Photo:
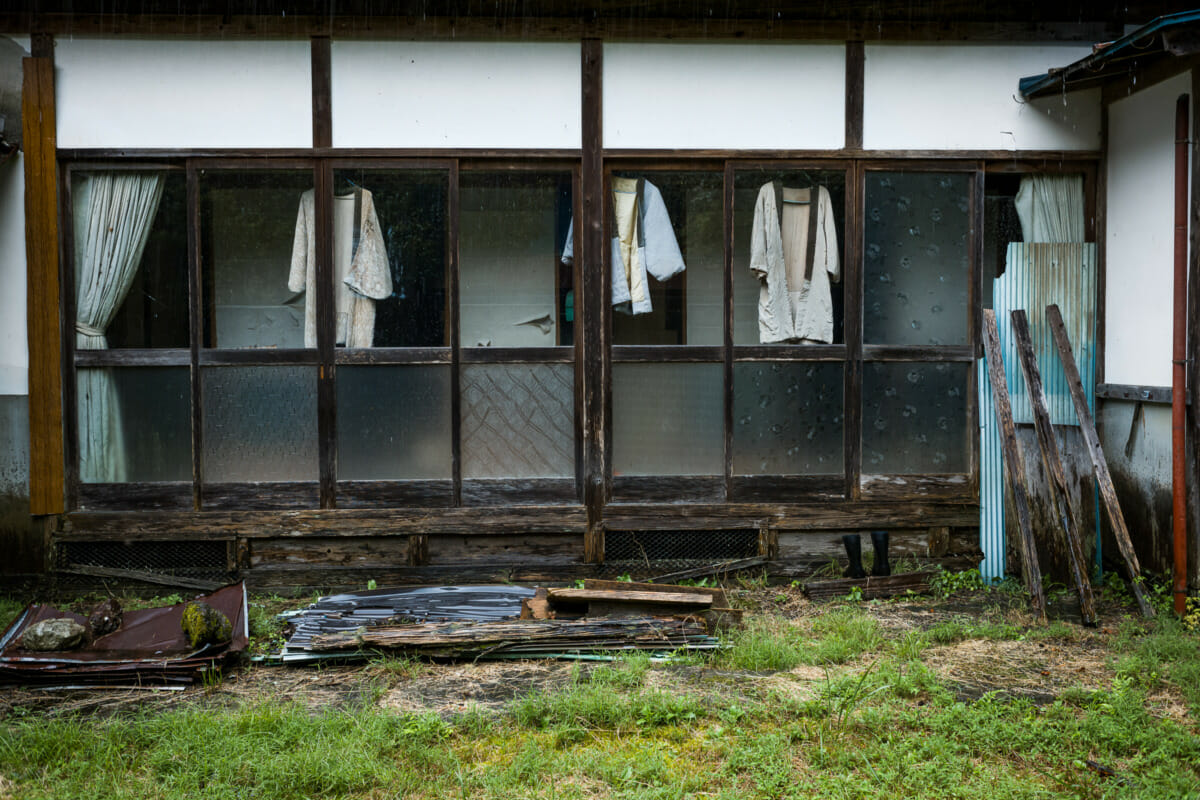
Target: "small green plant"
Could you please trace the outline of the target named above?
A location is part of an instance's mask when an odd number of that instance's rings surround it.
[[[861,587],[857,586],[853,586],[849,590],[845,598],[846,601],[852,603],[858,603],[862,601],[863,597],[863,592]]]
[[[949,598],[953,594],[981,591],[988,588],[981,576],[978,569],[970,569],[957,572],[950,572],[940,568],[930,581],[930,588],[933,594],[943,599]]]

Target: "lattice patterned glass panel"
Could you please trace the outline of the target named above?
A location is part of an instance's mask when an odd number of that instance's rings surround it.
[[[968,375],[972,365],[963,363],[924,364],[916,363],[867,363],[864,370],[863,459],[862,471],[867,474],[921,474],[962,473],[967,470],[968,445],[966,424]]]
[[[341,366],[337,371],[338,455],[338,479],[343,480],[447,479],[451,477],[450,366]]]
[[[839,363],[740,363],[734,365],[733,472],[739,475],[799,475],[840,474],[843,467],[843,366]]]
[[[968,194],[970,182],[966,174],[869,172],[866,178],[864,276],[864,341],[869,344],[916,345],[959,345],[967,343],[968,250],[970,234]]]
[[[722,366],[718,364],[619,364],[614,367],[613,390],[613,475],[723,475],[723,393]]]
[[[206,482],[313,481],[318,480],[316,369],[312,367],[216,367],[203,370],[203,477]]]
[[[463,478],[509,478],[572,477],[575,473],[573,368],[566,364],[503,364],[464,366],[461,377]]]

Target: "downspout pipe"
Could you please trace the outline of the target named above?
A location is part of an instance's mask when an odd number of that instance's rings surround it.
[[[1172,365],[1172,456],[1173,522],[1173,601],[1176,614],[1182,616],[1186,608],[1186,529],[1185,442],[1187,277],[1188,213],[1189,95],[1179,95],[1176,108],[1175,166],[1173,342]]]

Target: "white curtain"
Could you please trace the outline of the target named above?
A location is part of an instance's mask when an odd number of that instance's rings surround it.
[[[1083,179],[1081,175],[1030,175],[1022,178],[1015,202],[1025,242],[1058,243],[1085,242],[1085,228],[1083,190]]]
[[[76,196],[74,212],[76,297],[76,350],[100,350],[108,348],[105,332],[128,293],[139,266],[163,190],[162,175],[151,172],[103,172],[86,174],[73,190]],[[125,443],[118,396],[108,369],[82,369],[76,374],[80,428],[80,478],[86,482],[119,482],[126,479]]]

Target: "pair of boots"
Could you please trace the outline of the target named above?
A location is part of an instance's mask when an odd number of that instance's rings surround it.
[[[844,576],[852,578],[865,578],[866,574],[862,564],[861,543],[860,534],[851,534],[841,537],[849,560],[849,564]],[[887,531],[872,531],[871,536],[874,553],[874,562],[871,572],[871,576],[886,576],[891,574],[887,555],[888,539],[889,535]]]

